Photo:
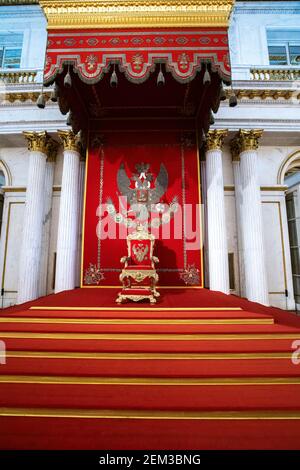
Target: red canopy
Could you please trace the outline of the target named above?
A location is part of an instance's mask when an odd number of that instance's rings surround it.
[[[141,82],[147,79],[150,73],[154,71],[156,63],[166,63],[166,71],[170,71],[173,77],[180,82],[187,82],[193,79],[198,71],[200,71],[204,64],[210,64],[211,70],[218,73],[225,82],[230,82],[230,71],[228,45],[227,28],[201,29],[188,29],[156,30],[151,29],[135,30],[103,31],[82,29],[49,31],[44,81],[47,84],[53,82],[58,73],[62,73],[65,64],[71,64],[81,80],[88,84],[97,83],[110,68],[110,63],[117,63],[128,79],[135,82]]]

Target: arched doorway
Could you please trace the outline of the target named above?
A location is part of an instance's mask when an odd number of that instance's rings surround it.
[[[300,152],[297,152],[287,159],[282,167],[282,182],[288,188],[286,194],[286,202],[287,216],[290,250],[294,296],[296,304],[296,309],[300,311]]]

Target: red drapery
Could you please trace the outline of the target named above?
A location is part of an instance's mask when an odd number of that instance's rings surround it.
[[[98,144],[97,136],[90,135],[86,182],[82,282],[83,286],[96,286],[119,285],[119,276],[121,269],[120,258],[127,254],[126,242],[127,226],[131,230],[132,216],[130,204],[126,208],[126,201],[118,198],[122,195],[117,181],[118,173],[123,164],[126,175],[131,178],[139,172],[141,164],[148,165],[147,172],[151,177],[153,187],[163,163],[168,176],[166,188],[159,200],[149,222],[149,227],[157,238],[155,254],[160,260],[158,267],[159,285],[176,286],[183,286],[187,285],[202,286],[202,250],[199,163],[195,138],[193,134],[184,137],[180,132],[141,131],[143,132],[129,132],[105,133],[103,146]],[[158,219],[164,220],[159,226]]]

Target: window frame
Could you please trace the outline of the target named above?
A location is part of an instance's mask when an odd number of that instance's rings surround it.
[[[0,46],[0,49],[3,51],[2,60],[0,64],[0,69],[20,69],[21,65],[22,55],[22,47],[10,46]],[[6,51],[10,50],[19,50],[20,52],[20,56],[18,66],[14,67],[10,67],[5,64],[6,52]]]
[[[0,42],[0,49],[2,53],[2,58],[0,55],[0,69],[6,69],[13,70],[20,69],[21,67],[24,42],[24,31],[22,30],[14,31],[4,30],[0,29],[0,36],[3,36],[4,40]],[[9,50],[16,50],[20,51],[18,66],[12,67],[5,65],[5,61],[6,53]],[[13,43],[9,44],[6,44],[5,39],[5,37],[10,35],[19,36],[21,37],[15,39],[14,44]]]
[[[300,47],[300,28],[295,29],[291,28],[290,29],[276,28],[267,28],[266,31],[267,46],[268,50],[268,55],[269,65],[273,66],[277,66],[275,64],[271,64],[270,61],[270,56],[269,47],[284,47],[286,52],[287,65],[277,65],[280,67],[288,66],[291,67],[297,67],[299,66],[291,63],[290,48],[292,46],[296,46]],[[295,31],[296,29],[299,34],[299,40],[291,39],[292,40],[286,39],[269,39],[268,37],[268,33],[274,32],[291,31]],[[299,65],[300,67],[300,62]]]
[[[276,43],[272,42],[267,44],[268,46],[269,65],[274,66],[289,66],[290,64],[289,56],[288,45],[287,43]],[[286,64],[271,64],[270,54],[269,47],[284,47],[286,52]]]

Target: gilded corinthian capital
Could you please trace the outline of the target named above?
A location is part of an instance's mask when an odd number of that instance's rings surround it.
[[[223,144],[224,144],[224,140],[228,133],[228,130],[223,129],[221,130],[212,130],[208,131],[207,135],[206,146],[206,151],[213,150],[222,150]]]
[[[27,141],[28,150],[31,151],[38,151],[47,154],[47,148],[48,142],[50,138],[46,131],[39,132],[35,132],[25,131],[27,132],[23,132],[23,134]]]
[[[256,130],[252,129],[254,130],[240,130],[239,133],[240,148],[241,152],[248,150],[258,150],[259,140],[262,136],[263,130]]]
[[[80,138],[77,133],[77,135],[75,135],[73,131],[59,130],[58,129],[58,134],[63,145],[64,150],[72,150],[80,153],[81,151],[81,145]]]
[[[48,156],[48,160],[53,161],[55,160],[56,155],[58,147],[58,143],[49,136],[46,131],[39,132],[35,132],[25,131],[23,134],[27,141],[28,151],[38,151]]]
[[[251,150],[254,151],[258,149],[259,141],[260,137],[262,136],[263,130],[256,129],[248,130],[240,129],[236,136],[231,142],[231,149],[233,161],[239,160],[239,156],[242,152]]]

